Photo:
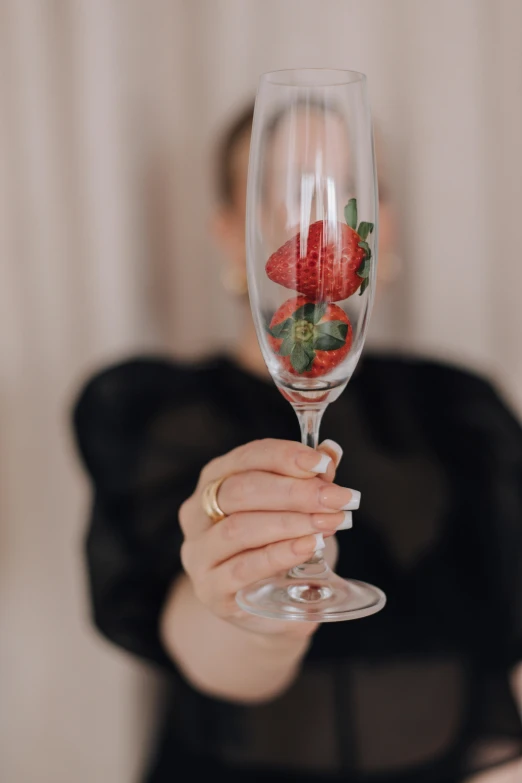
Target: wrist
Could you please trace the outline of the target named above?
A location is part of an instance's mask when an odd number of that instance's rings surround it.
[[[285,626],[281,631],[274,630],[273,623],[268,622],[268,628],[255,628],[243,629],[249,636],[253,645],[259,650],[269,656],[273,655],[280,660],[291,660],[303,657],[310,645],[315,631],[319,625],[311,623],[283,623],[279,621],[275,621],[278,625]]]

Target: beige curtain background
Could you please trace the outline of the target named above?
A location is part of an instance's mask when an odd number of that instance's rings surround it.
[[[373,344],[451,358],[492,373],[515,407],[522,411],[522,276],[520,234],[522,198],[522,2],[516,0],[227,0],[0,0],[0,778],[7,783],[135,782],[153,729],[154,702],[162,683],[140,665],[100,640],[90,628],[81,553],[88,497],[86,483],[75,461],[68,428],[68,408],[81,381],[99,365],[135,351],[159,349],[190,357],[228,343],[238,320],[233,301],[213,295],[219,286],[219,262],[206,231],[211,205],[210,148],[223,121],[252,94],[260,71],[295,66],[346,67],[366,71],[386,154],[386,175],[398,212],[399,253],[404,262],[404,277],[380,302],[373,323]]]

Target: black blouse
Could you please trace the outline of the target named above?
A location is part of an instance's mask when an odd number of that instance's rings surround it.
[[[136,359],[108,369],[89,382],[75,407],[74,420],[79,448],[93,486],[93,505],[87,540],[87,555],[94,619],[101,632],[118,645],[163,667],[168,675],[168,705],[157,747],[145,780],[156,783],[190,780],[198,773],[225,773],[227,781],[349,781],[353,783],[456,783],[474,772],[522,756],[522,722],[508,684],[509,669],[522,659],[522,430],[487,382],[453,367],[419,360],[366,357],[341,398],[326,410],[321,435],[337,440],[345,450],[336,481],[362,491],[361,509],[354,514],[354,530],[339,533],[340,554],[336,573],[376,584],[386,592],[389,603],[381,613],[355,622],[325,624],[317,632],[297,680],[284,695],[263,706],[243,706],[207,697],[190,687],[163,649],[158,633],[158,621],[167,590],[181,567],[177,509],[195,487],[200,469],[209,460],[245,442],[262,437],[299,438],[296,416],[271,382],[249,375],[224,357],[196,367],[154,358]]]

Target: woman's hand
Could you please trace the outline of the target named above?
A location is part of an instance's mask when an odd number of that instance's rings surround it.
[[[196,490],[180,509],[180,522],[185,538],[181,551],[183,565],[198,599],[216,616],[247,630],[259,633],[305,637],[311,634],[317,626],[311,623],[273,621],[255,617],[241,610],[234,599],[237,591],[257,581],[284,572],[308,559],[318,546],[318,533],[330,538],[340,526],[347,522],[347,511],[358,506],[358,494],[332,483],[342,451],[334,442],[327,441],[318,448],[321,453],[295,442],[268,439],[248,443],[211,462],[203,470]],[[212,524],[202,507],[202,492],[208,482],[227,476],[220,487],[218,497],[219,506],[227,516],[220,522]],[[336,550],[332,537],[326,544],[332,558]]]

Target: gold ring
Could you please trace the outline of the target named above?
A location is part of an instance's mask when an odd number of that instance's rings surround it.
[[[222,484],[227,477],[228,476],[224,476],[208,483],[205,487],[202,494],[202,507],[212,523],[216,523],[224,519],[226,515],[219,506],[217,498],[218,492]]]

